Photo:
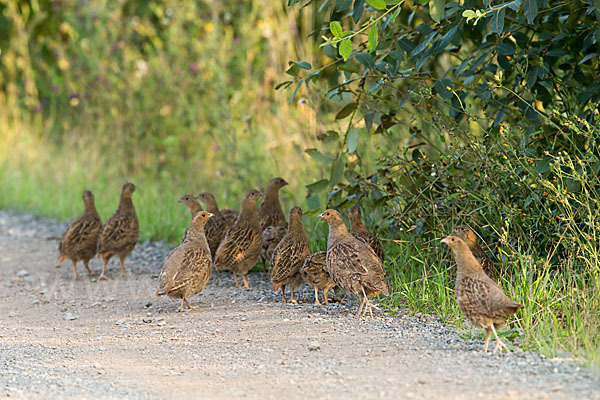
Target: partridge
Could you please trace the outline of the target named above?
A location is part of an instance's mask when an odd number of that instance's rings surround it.
[[[72,222],[64,233],[59,244],[59,261],[63,261],[68,258],[71,260],[73,265],[74,279],[78,279],[76,265],[79,260],[83,261],[85,267],[90,275],[89,260],[93,258],[96,254],[98,237],[102,224],[101,219],[95,207],[94,197],[91,191],[85,190],[83,193],[84,211],[82,216]]]
[[[487,352],[489,342],[492,332],[496,340],[496,346],[493,353],[507,347],[498,337],[496,330],[505,324],[508,318],[523,306],[507,297],[497,283],[484,273],[481,263],[475,258],[466,242],[458,236],[451,235],[441,240],[453,250],[457,265],[457,275],[455,289],[457,302],[462,313],[473,325],[485,329],[486,333],[484,352]]]

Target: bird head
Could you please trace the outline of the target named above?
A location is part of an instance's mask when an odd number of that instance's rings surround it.
[[[255,202],[262,196],[262,192],[259,191],[255,189],[252,189],[247,193],[246,198],[247,199],[252,201]]]
[[[85,203],[86,202],[91,200],[92,202],[94,199],[94,197],[91,191],[89,190],[84,190],[82,197]]]
[[[278,188],[288,185],[288,184],[283,178],[279,177],[275,177],[269,182],[269,186],[274,186]]]
[[[301,207],[297,206],[294,206],[290,211],[289,215],[291,220],[292,216],[297,216],[302,217],[302,211]]]
[[[343,224],[343,220],[341,216],[338,211],[332,209],[328,209],[317,216],[320,218],[324,219],[328,224],[332,226],[335,225]]]
[[[465,241],[459,237],[452,234],[441,240],[441,243],[443,243],[449,246],[449,247],[455,251],[463,247],[467,247]]]
[[[198,223],[201,225],[199,226],[204,226],[206,223],[213,215],[212,213],[205,211],[200,211],[194,215],[192,219],[192,223]]]
[[[191,203],[195,200],[194,196],[188,194],[184,194],[181,198],[178,199],[178,203],[181,203],[186,205]]]
[[[478,239],[475,233],[469,226],[465,225],[459,225],[452,231],[451,235],[456,236],[464,240],[467,244],[472,246],[473,245],[477,244]]]
[[[132,183],[126,183],[122,188],[122,194],[125,194],[130,195],[136,190],[136,186]]]

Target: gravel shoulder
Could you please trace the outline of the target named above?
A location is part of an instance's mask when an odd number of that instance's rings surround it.
[[[177,314],[178,301],[153,297],[162,261],[169,248],[163,243],[141,242],[126,262],[127,277],[119,277],[118,261],[111,261],[108,273],[110,281],[95,281],[80,264],[80,281],[72,281],[71,261],[57,262],[57,241],[48,238],[60,236],[67,225],[25,214],[0,211],[0,396],[16,398],[224,398],[359,398],[550,399],[573,398],[600,399],[600,375],[567,360],[549,360],[535,353],[517,350],[509,354],[495,355],[482,353],[482,340],[462,340],[453,328],[440,322],[436,316],[399,314],[366,319],[354,318],[355,305],[334,304],[320,307],[313,305],[312,290],[307,287],[300,293],[301,305],[281,305],[279,295],[272,293],[267,275],[261,272],[248,275],[252,290],[235,290],[231,274],[214,273],[206,289],[191,301],[201,309]],[[98,259],[90,264],[96,277],[102,267]]]

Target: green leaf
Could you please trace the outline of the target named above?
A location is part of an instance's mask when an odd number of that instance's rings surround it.
[[[286,88],[294,82],[292,80],[288,80],[283,82],[282,82],[275,86],[275,90],[277,90],[283,87],[284,88]]]
[[[352,44],[350,40],[349,39],[345,39],[340,43],[339,48],[339,53],[343,58],[345,62],[352,53]]]
[[[387,7],[386,6],[385,0],[367,0],[367,3],[373,7],[374,8],[379,10],[383,10]]]
[[[445,9],[445,5],[446,1],[444,0],[429,0],[429,9],[430,15],[433,20],[438,23],[440,23],[442,17],[443,17]]]
[[[354,23],[358,23],[362,15],[364,10],[365,0],[355,0],[354,3],[352,15],[352,20],[353,18]]]
[[[312,68],[311,64],[305,61],[300,61],[298,62],[292,62],[296,65],[301,68],[306,70],[310,70]]]
[[[338,21],[333,21],[330,23],[330,27],[329,27],[332,34],[336,37],[341,37],[343,33],[343,31],[341,25]]]
[[[341,181],[343,175],[344,167],[344,160],[341,153],[339,154],[334,161],[331,168],[330,178],[329,183],[331,187],[335,186],[337,184]]]
[[[367,49],[371,52],[375,51],[378,45],[378,24],[376,24],[372,26],[368,36]]]
[[[301,0],[288,0],[288,6],[294,5],[295,4],[299,2]]]
[[[291,104],[293,101],[298,90],[302,84],[303,80],[300,80],[297,85],[293,92],[291,97],[288,103],[289,104]]]
[[[326,155],[314,148],[310,148],[305,150],[305,154],[306,153],[312,158],[316,161],[325,164],[330,164],[334,159],[333,157]]]
[[[490,23],[491,28],[491,32],[500,35],[503,33],[504,27],[504,20],[505,16],[506,8],[501,8],[492,15]]]
[[[307,185],[306,186],[307,189],[313,192],[319,192],[323,190],[328,187],[329,181],[326,179],[322,179],[320,180]]]
[[[525,0],[523,4],[523,10],[529,24],[532,24],[538,13],[538,7],[537,0]]]
[[[353,127],[350,127],[347,134],[346,141],[347,149],[348,153],[354,153],[357,148],[358,144],[359,130]]]
[[[335,118],[337,120],[342,119],[348,116],[357,108],[358,104],[359,103],[354,102],[346,104],[336,115]]]
[[[352,0],[336,0],[335,5],[336,11],[344,11],[348,9],[352,3]]]
[[[368,53],[356,53],[354,56],[358,61],[366,67],[371,69],[375,68],[375,62],[373,57]]]

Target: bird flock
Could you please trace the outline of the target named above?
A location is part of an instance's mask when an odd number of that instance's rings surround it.
[[[217,271],[232,271],[236,288],[241,288],[239,274],[245,288],[250,288],[246,275],[261,259],[264,270],[269,263],[269,274],[274,292],[280,291],[284,303],[288,302],[285,289],[289,286],[290,302],[297,303],[294,292],[304,281],[314,289],[315,304],[320,305],[319,290],[323,291],[323,302],[328,305],[328,291],[338,288],[357,297],[360,303],[357,315],[373,315],[372,297],[390,294],[383,266],[385,255],[380,240],[362,223],[359,206],[352,206],[349,211],[350,231],[346,227],[342,215],[334,209],[326,209],[319,215],[329,226],[327,250],[313,253],[302,223],[302,209],[297,206],[291,208],[287,222],[279,198],[279,190],[289,183],[277,176],[267,184],[263,201],[257,204],[264,194],[256,189],[249,190],[242,201],[240,211],[219,208],[215,197],[206,191],[196,196],[186,194],[177,201],[189,208],[191,219],[179,245],[166,256],[158,280],[158,287],[155,294],[181,300],[179,311],[198,308],[190,304],[189,299],[204,289],[210,279],[213,265]],[[522,305],[508,298],[496,282],[496,272],[491,261],[479,245],[476,234],[467,225],[460,225],[441,241],[452,249],[457,265],[455,293],[460,310],[472,324],[486,331],[485,349],[486,353],[492,333],[496,341],[494,352],[509,348],[498,338],[497,331]],[[93,193],[87,189],[83,193],[84,211],[82,216],[71,223],[63,235],[59,245],[59,261],[70,259],[73,265],[74,278],[78,279],[76,264],[81,260],[91,276],[89,261],[96,255],[104,261],[99,279],[107,279],[106,272],[107,262],[115,255],[120,258],[121,274],[125,274],[125,259],[135,246],[139,237],[139,224],[132,198],[135,188],[135,184],[127,183],[122,187],[118,208],[103,225],[95,206]]]

